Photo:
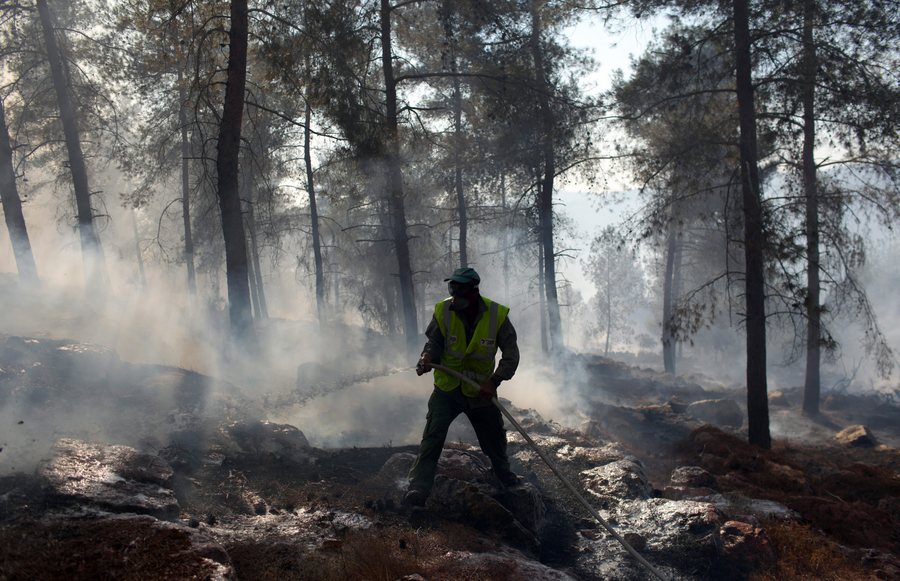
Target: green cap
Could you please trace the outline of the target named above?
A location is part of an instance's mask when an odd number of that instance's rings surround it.
[[[444,282],[454,281],[463,284],[470,284],[478,285],[480,282],[480,277],[476,271],[473,268],[465,267],[456,269],[449,277],[444,279]]]

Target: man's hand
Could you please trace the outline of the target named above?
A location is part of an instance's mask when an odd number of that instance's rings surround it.
[[[492,399],[497,397],[497,389],[494,383],[491,379],[489,379],[480,385],[480,396],[486,399]]]
[[[432,370],[431,363],[431,358],[430,354],[426,352],[421,355],[416,367],[416,372],[418,376],[420,376]]]

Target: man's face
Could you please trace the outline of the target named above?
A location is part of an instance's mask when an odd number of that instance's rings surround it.
[[[448,290],[450,295],[453,299],[453,304],[458,306],[461,308],[466,308],[474,298],[472,297],[476,294],[475,285],[468,283],[461,283],[454,281],[448,281]]]

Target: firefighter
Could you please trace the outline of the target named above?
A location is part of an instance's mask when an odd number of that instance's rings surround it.
[[[494,473],[503,486],[510,487],[519,483],[519,477],[511,471],[507,454],[507,440],[501,412],[491,403],[501,382],[512,378],[520,361],[516,333],[508,315],[510,309],[479,294],[480,277],[473,268],[458,268],[446,280],[450,297],[436,304],[434,314],[425,332],[427,340],[417,366],[417,373],[421,375],[432,370],[431,363],[439,364],[468,376],[481,386],[479,390],[443,371],[434,368],[434,389],[429,400],[425,427],[417,458],[409,474],[409,487],[403,501],[406,506],[423,506],[431,491],[440,455],[451,423],[461,412],[467,416],[475,431],[482,450],[491,461]],[[497,349],[501,351],[501,359],[495,367]]]

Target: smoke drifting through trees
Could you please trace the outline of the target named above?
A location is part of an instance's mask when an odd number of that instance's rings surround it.
[[[826,18],[840,3],[798,3],[787,11],[760,2],[679,2],[684,20],[660,36],[659,53],[643,56],[608,98],[613,116],[582,91],[579,78],[596,64],[571,47],[564,30],[586,16],[625,17],[600,4],[541,1],[467,2],[362,0],[278,5],[256,2],[41,2],[2,5],[3,102],[10,154],[0,145],[4,213],[19,277],[72,284],[73,265],[52,230],[73,228],[80,238],[86,282],[124,294],[123,280],[147,280],[147,295],[159,310],[203,314],[218,331],[222,312],[230,312],[232,331],[252,339],[269,318],[318,318],[323,334],[335,324],[358,324],[401,341],[414,356],[434,303],[445,296],[442,278],[460,263],[476,267],[485,279],[486,295],[511,305],[519,331],[546,351],[579,350],[571,319],[598,319],[594,304],[585,310],[559,273],[568,252],[557,204],[562,180],[595,178],[598,159],[620,154],[650,202],[640,224],[623,225],[617,232],[662,264],[657,329],[640,329],[655,336],[662,366],[676,373],[676,347],[729,324],[746,332],[751,441],[767,446],[766,351],[774,334],[789,328],[808,349],[808,412],[816,413],[818,347],[833,348],[829,313],[856,304],[870,345],[886,371],[893,356],[856,271],[864,264],[864,242],[844,222],[866,199],[888,224],[897,215],[896,160],[897,81],[877,59],[896,61],[877,25],[895,31],[897,24],[880,11],[849,11],[858,28]],[[838,58],[824,38],[833,31],[861,41],[852,48],[866,63],[859,67]],[[597,245],[583,257],[596,267],[613,258],[612,247]],[[775,15],[799,34],[762,35]],[[665,4],[649,1],[625,3],[638,15]],[[844,172],[824,168],[826,156],[848,162]],[[606,303],[607,328],[624,311]],[[617,116],[628,139],[611,143]],[[53,180],[61,200],[47,212]],[[845,118],[829,117],[854,98]],[[828,84],[812,79],[816,62]]]

